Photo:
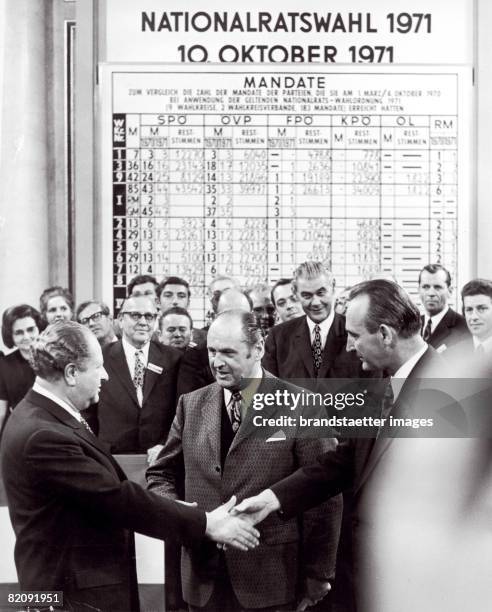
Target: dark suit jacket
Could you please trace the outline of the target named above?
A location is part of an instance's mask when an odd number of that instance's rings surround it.
[[[440,352],[445,349],[440,347],[444,346],[447,348],[467,339],[470,335],[465,318],[461,315],[455,312],[453,309],[449,308],[447,312],[438,325],[432,333],[430,339],[429,344]],[[421,316],[422,326],[424,323],[424,316]]]
[[[301,468],[292,475],[270,487],[278,498],[285,518],[291,517],[310,508],[343,491],[352,490],[353,496],[352,529],[352,540],[354,552],[354,590],[360,593],[360,578],[362,571],[359,553],[363,544],[369,540],[369,534],[373,528],[367,508],[367,501],[374,493],[370,486],[377,480],[379,470],[384,469],[384,463],[388,456],[388,450],[396,438],[382,435],[376,439],[372,438],[356,438],[343,440],[335,450],[330,451],[319,457],[318,461],[307,467]],[[435,376],[446,369],[445,362],[430,346],[417,363],[406,380],[391,411],[392,415],[410,414],[421,379],[430,375]]]
[[[201,347],[195,347],[187,349],[183,355],[179,367],[177,387],[177,397],[208,385],[216,381],[209,367],[208,351],[206,345]]]
[[[162,539],[174,534],[181,538],[202,537],[205,530],[205,516],[203,512],[180,506],[146,491],[130,481],[99,440],[56,403],[31,390],[14,411],[5,428],[2,443],[2,469],[10,516],[16,536],[15,559],[21,590],[61,591],[76,611],[135,611],[139,610],[134,554],[133,530]]]
[[[147,470],[147,478],[151,489],[170,498],[178,498],[184,481],[184,498],[188,501],[197,501],[199,507],[208,510],[235,494],[239,500],[252,495],[291,473],[300,465],[307,465],[323,452],[337,444],[333,438],[308,438],[295,437],[299,430],[275,425],[271,433],[285,432],[284,440],[269,441],[259,437],[252,426],[254,415],[273,417],[286,413],[275,405],[259,412],[250,408],[230,446],[221,468],[221,416],[223,409],[223,389],[215,383],[192,393],[181,396],[168,441],[157,462]],[[307,575],[326,580],[333,578],[342,501],[338,498],[306,514],[302,520],[281,521],[275,514],[261,524],[260,547],[244,553],[228,549],[224,554],[234,594],[245,608],[267,607],[292,602],[299,593],[299,581]],[[215,581],[221,580],[217,547],[183,548],[182,567],[184,599],[193,606],[204,606],[211,596]],[[257,393],[286,389],[300,391],[266,373]]]
[[[265,342],[265,354],[262,361],[262,365],[266,370],[283,379],[314,378],[314,370],[310,335],[308,325],[304,316],[279,324],[271,329]],[[367,376],[362,370],[361,362],[354,352],[346,352],[347,335],[345,329],[345,317],[336,314],[326,340],[321,367],[318,373],[318,378],[354,378]]]
[[[135,389],[125,356],[121,340],[104,348],[104,366],[110,379],[102,384],[98,409],[99,437],[104,441],[110,444],[112,453],[146,452],[148,448],[165,441],[175,414],[177,374],[181,352],[175,349],[151,341],[149,352],[148,365],[145,371],[142,408],[139,406]]]

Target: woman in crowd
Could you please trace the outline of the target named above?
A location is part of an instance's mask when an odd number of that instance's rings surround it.
[[[2,324],[2,338],[6,347],[17,349],[0,359],[0,421],[2,430],[10,412],[24,396],[33,384],[35,375],[28,361],[32,342],[39,334],[42,320],[39,312],[34,308],[26,304],[21,304],[8,309],[3,313]]]
[[[53,323],[54,321],[61,320],[70,320],[73,318],[74,306],[74,300],[69,290],[60,286],[54,286],[44,290],[40,297],[40,306],[41,314],[47,324]]]

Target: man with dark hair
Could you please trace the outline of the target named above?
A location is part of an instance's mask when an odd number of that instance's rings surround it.
[[[450,272],[440,264],[428,264],[419,273],[419,293],[425,313],[421,318],[421,329],[424,340],[434,347],[438,352],[442,352],[465,339],[469,335],[465,319],[447,305],[452,292]]]
[[[151,275],[137,275],[128,283],[127,292],[128,297],[140,297],[144,296],[150,297],[157,302],[157,297],[156,292],[158,285],[156,278]]]
[[[300,389],[285,384],[261,369],[264,341],[253,313],[230,310],[219,314],[211,325],[207,340],[210,363],[216,382],[204,388],[180,397],[176,416],[167,442],[157,461],[146,473],[150,489],[173,499],[184,499],[206,509],[213,506],[232,490],[240,499],[292,472],[297,466],[309,463],[320,453],[336,445],[334,439],[301,438],[296,427],[289,436],[280,429],[284,438],[276,441],[262,439],[253,433],[253,398],[283,390],[300,393]],[[258,554],[238,555],[228,550],[220,552],[213,547],[183,549],[182,564],[184,597],[192,611],[275,610],[292,610],[304,596],[311,603],[326,594],[333,576],[339,529],[340,498],[302,517],[286,522],[275,516],[264,529],[265,545],[258,548]],[[262,417],[276,419],[283,411],[281,405],[263,407]]]
[[[299,301],[292,289],[292,279],[282,278],[273,285],[271,292],[271,300],[275,307],[278,316],[279,322],[283,322],[302,316],[303,312]]]
[[[488,358],[492,357],[492,281],[484,279],[474,279],[465,284],[462,289],[461,294],[463,305],[463,310],[468,328],[472,337],[474,350],[478,355],[482,354]]]
[[[188,282],[184,279],[174,276],[170,276],[161,281],[158,286],[156,292],[162,311],[172,307],[180,307],[188,310],[191,294]]]
[[[391,377],[385,391],[382,405],[380,429],[376,437],[362,437],[346,439],[334,450],[320,456],[317,462],[307,468],[303,468],[254,497],[239,504],[236,511],[249,513],[251,520],[261,521],[271,513],[281,509],[285,520],[318,504],[331,496],[349,489],[353,490],[352,536],[356,557],[354,561],[354,586],[357,598],[369,597],[373,583],[359,584],[366,576],[367,560],[362,553],[368,552],[360,547],[385,534],[375,531],[372,522],[373,504],[377,502],[379,479],[384,478],[385,464],[390,456],[389,449],[394,440],[395,431],[390,427],[389,417],[412,411],[414,396],[421,378],[443,373],[445,366],[438,354],[420,337],[420,314],[408,295],[395,283],[382,279],[360,283],[352,288],[346,315],[347,350],[357,355],[365,369],[386,370]],[[354,602],[346,601],[346,609],[353,609]]]
[[[159,316],[159,323],[160,341],[163,345],[168,346],[184,351],[189,347],[197,346],[191,340],[193,329],[193,321],[190,315],[186,309],[178,306],[168,308]]]
[[[171,347],[165,346],[151,339],[156,327],[157,311],[155,301],[148,297],[132,297],[125,301],[118,316],[122,331],[122,339],[106,347],[104,351],[104,366],[111,379],[102,386],[98,410],[99,437],[110,445],[112,453],[147,453],[149,463],[156,457],[165,441],[175,413],[177,373],[181,352]]]
[[[181,277],[171,276],[164,279],[157,287],[157,297],[162,312],[172,307],[179,307],[188,310],[190,306],[191,291],[188,282]],[[206,331],[192,328],[191,341],[195,346],[205,346],[206,342]]]
[[[102,348],[118,340],[113,327],[113,318],[108,307],[105,303],[95,300],[88,300],[80,304],[76,311],[76,320],[83,325],[87,327],[96,336]]]
[[[309,261],[300,265],[295,271],[293,287],[306,316],[289,320],[274,327],[269,332],[265,346],[265,355],[262,363],[266,370],[279,377],[296,379],[309,378],[349,378],[361,376],[360,362],[350,353],[345,350],[346,342],[345,320],[343,316],[334,313],[332,306],[334,291],[334,280],[331,274],[321,263]]]
[[[6,426],[2,442],[2,472],[12,524],[16,535],[15,560],[20,586],[23,591],[63,591],[63,608],[72,610],[139,611],[133,530],[162,540],[172,535],[180,539],[201,541],[204,535],[243,549],[255,544],[255,535],[245,523],[231,524],[227,505],[207,515],[201,510],[182,506],[148,492],[128,480],[120,467],[90,430],[80,413],[92,402],[97,401],[101,381],[107,379],[100,346],[92,333],[80,324],[71,321],[52,324],[34,341],[33,362],[37,376],[33,388],[16,408]]]

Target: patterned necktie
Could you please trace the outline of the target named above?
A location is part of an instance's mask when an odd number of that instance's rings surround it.
[[[312,346],[313,361],[314,367],[314,372],[315,378],[317,375],[322,362],[322,348],[321,341],[320,326],[316,324],[314,328],[314,338]]]
[[[79,415],[81,424],[85,427],[84,428],[92,434],[95,435],[88,423],[81,415]]]
[[[144,381],[144,372],[143,351],[138,349],[135,353],[135,362],[134,371],[133,382],[138,394],[138,391],[143,389]]]
[[[234,434],[237,432],[241,424],[242,419],[241,410],[241,405],[242,397],[240,391],[233,391],[230,404],[230,415],[231,423]]]
[[[391,383],[391,379],[386,386],[382,401],[381,408],[380,419],[388,419],[389,416],[394,403],[394,395]],[[385,425],[382,424],[379,428],[377,434],[378,438],[380,434]]]
[[[432,321],[430,317],[423,331],[422,337],[425,342],[429,342],[430,336],[431,338],[432,328]]]

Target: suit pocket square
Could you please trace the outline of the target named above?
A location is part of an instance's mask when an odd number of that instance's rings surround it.
[[[441,344],[436,350],[437,353],[441,353],[447,350],[447,348],[446,344]]]
[[[279,430],[279,431],[275,433],[265,441],[268,442],[275,442],[282,441],[286,440],[286,436],[284,431],[283,430]]]

